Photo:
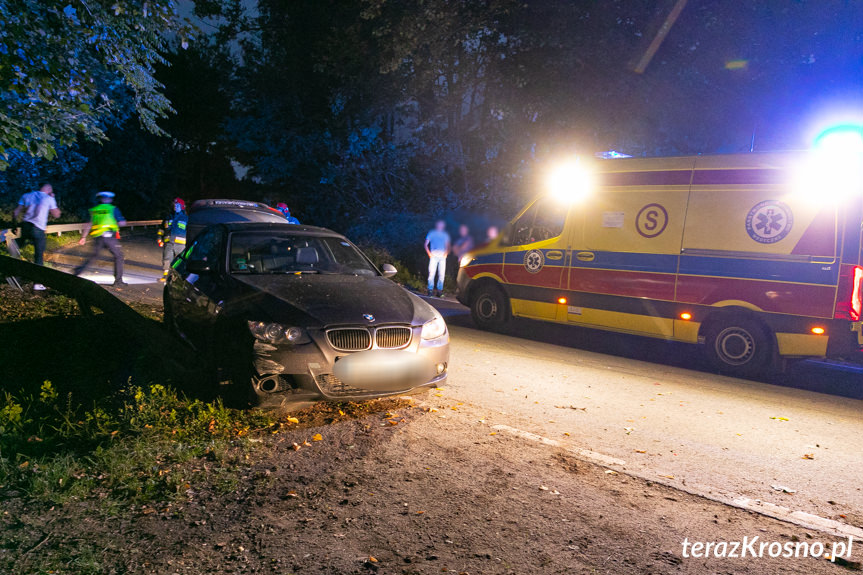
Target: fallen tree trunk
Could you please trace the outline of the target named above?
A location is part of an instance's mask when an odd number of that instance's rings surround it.
[[[6,256],[0,256],[0,275],[22,278],[44,285],[63,293],[76,300],[83,315],[92,315],[93,308],[99,309],[113,322],[126,332],[128,336],[154,352],[168,363],[168,367],[173,371],[183,373],[197,372],[201,366],[197,365],[189,365],[189,355],[182,352],[183,344],[178,342],[158,323],[141,315],[114,295],[95,283],[64,272]]]

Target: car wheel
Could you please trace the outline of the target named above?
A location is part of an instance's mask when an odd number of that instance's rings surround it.
[[[488,284],[479,287],[471,302],[471,316],[479,328],[490,330],[502,330],[510,318],[510,313],[507,297],[500,288],[492,284]]]
[[[719,371],[731,375],[747,377],[763,374],[767,370],[772,354],[772,347],[769,332],[759,321],[743,316],[722,317],[708,325],[705,334],[706,355],[712,366]]]

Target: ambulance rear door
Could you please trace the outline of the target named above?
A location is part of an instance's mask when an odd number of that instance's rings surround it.
[[[839,270],[837,255],[837,207],[823,191],[800,189],[798,171],[808,161],[804,153],[700,157],[694,171],[678,279],[677,297],[680,302],[722,307],[733,306],[772,313],[826,318],[833,316]]]

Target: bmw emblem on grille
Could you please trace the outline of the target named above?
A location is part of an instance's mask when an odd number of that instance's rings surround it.
[[[365,319],[369,322],[374,322],[375,320],[375,316],[371,314],[364,314],[363,317]]]

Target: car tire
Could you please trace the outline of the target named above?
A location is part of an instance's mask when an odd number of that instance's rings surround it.
[[[772,339],[769,331],[758,319],[742,316],[725,316],[712,321],[705,330],[705,350],[709,363],[719,372],[730,375],[742,377],[751,377],[761,375],[768,371],[773,352]]]
[[[494,331],[501,331],[508,322],[510,318],[509,302],[503,291],[497,285],[489,284],[478,286],[476,294],[471,299],[471,315],[476,325],[482,329]]]

